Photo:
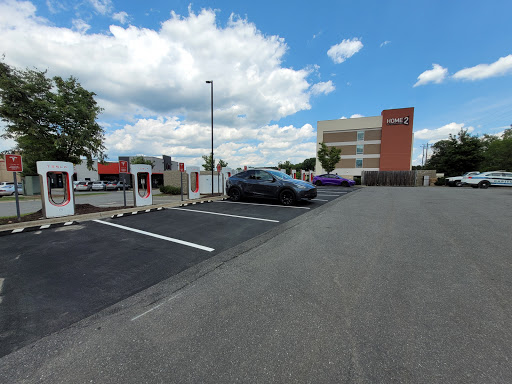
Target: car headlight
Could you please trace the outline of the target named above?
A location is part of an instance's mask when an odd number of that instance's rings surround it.
[[[302,185],[296,185],[297,188],[301,189],[305,190],[303,189],[308,189],[308,186]]]

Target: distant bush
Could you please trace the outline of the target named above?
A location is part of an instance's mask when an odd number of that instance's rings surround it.
[[[161,193],[166,194],[177,195],[181,194],[181,189],[182,188],[173,186],[167,185],[163,185],[159,188]]]
[[[446,181],[445,177],[439,177],[434,183],[434,185],[438,186],[442,186],[445,185]]]

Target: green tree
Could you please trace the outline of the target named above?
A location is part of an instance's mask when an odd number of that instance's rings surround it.
[[[221,167],[222,168],[223,168],[228,166],[228,162],[226,162],[221,159],[219,159],[218,163]]]
[[[130,158],[130,164],[144,164],[151,165],[152,169],[154,166],[154,162],[148,159],[145,159],[144,156],[140,155],[133,157]]]
[[[291,162],[287,160],[288,161],[278,163],[278,168],[280,169],[284,169],[286,174],[291,174],[291,169],[295,167],[294,166]]]
[[[316,163],[316,159],[314,156],[313,158],[309,158],[304,160],[301,165],[300,169],[307,171],[312,171],[315,169]]]
[[[475,171],[479,170],[484,158],[484,146],[481,139],[468,133],[467,130],[461,129],[457,135],[449,135],[449,139],[439,141],[432,146],[433,153],[426,163],[424,169],[434,169],[438,172],[445,173],[446,177],[461,175],[469,171]]]
[[[19,70],[0,61],[0,118],[7,124],[2,138],[15,140],[16,146],[12,150],[19,151],[23,157],[25,175],[37,175],[36,161],[67,161],[78,165],[85,156],[89,170],[93,168],[93,158],[104,161],[104,131],[95,120],[102,110],[94,99],[95,93],[85,90],[73,76],[63,80],[59,75],[48,79],[46,71],[30,70]]]
[[[483,140],[484,146],[484,159],[482,163],[482,171],[503,170],[512,171],[512,128],[506,129],[501,139],[495,136],[485,135]]]
[[[213,168],[215,163],[215,160],[213,156],[213,153],[210,153],[210,155],[203,155],[202,157],[205,162],[206,163],[201,166],[203,167],[205,171],[212,171]]]
[[[322,142],[318,144],[320,144],[320,148],[317,153],[318,159],[321,164],[323,169],[329,173],[335,169],[336,165],[341,159],[341,149],[334,147],[329,148]]]

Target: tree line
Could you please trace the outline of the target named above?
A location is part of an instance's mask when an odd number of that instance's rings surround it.
[[[475,135],[471,135],[467,130],[461,129],[458,134],[454,135],[450,134],[448,139],[439,141],[432,145],[433,153],[426,163],[423,167],[414,167],[417,169],[434,169],[440,173],[444,173],[446,177],[461,175],[470,171],[478,171],[482,172],[495,170],[512,171],[512,124],[511,127],[505,130],[501,137],[486,134],[481,137]]]

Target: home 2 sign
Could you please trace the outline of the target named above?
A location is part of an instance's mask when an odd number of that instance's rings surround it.
[[[389,125],[409,125],[409,116],[405,116],[407,117],[390,118],[386,120],[386,124]]]

